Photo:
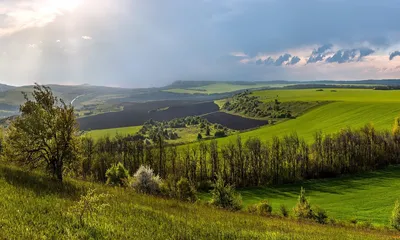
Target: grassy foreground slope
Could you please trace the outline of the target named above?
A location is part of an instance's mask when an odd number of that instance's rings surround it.
[[[360,174],[353,176],[345,176],[340,178],[316,180],[311,180],[296,184],[290,184],[273,187],[249,188],[238,190],[242,195],[244,205],[248,205],[257,203],[264,199],[268,199],[273,207],[273,212],[279,213],[279,208],[282,203],[290,209],[295,206],[301,186],[305,188],[310,201],[313,206],[317,205],[326,210],[329,216],[336,219],[348,221],[354,219],[360,222],[370,222],[374,224],[388,226],[390,216],[394,203],[400,197],[400,166],[397,166],[374,172]],[[204,194],[201,199],[205,200],[210,198],[210,194]]]
[[[114,188],[72,180],[65,181],[63,188],[44,176],[25,172],[15,168],[0,166],[0,238],[15,239],[122,239],[394,239],[397,233],[393,231],[375,231],[334,226],[327,226],[310,223],[301,223],[293,220],[274,218],[265,218],[244,213],[235,213],[216,209],[198,204],[187,204],[173,200],[169,200],[136,194],[131,189]],[[98,192],[110,193],[108,200],[109,206],[103,213],[92,218],[82,227],[67,213],[69,208],[77,202],[81,194],[89,187],[96,188]]]

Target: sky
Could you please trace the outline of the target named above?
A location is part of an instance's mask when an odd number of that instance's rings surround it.
[[[400,3],[396,0],[197,0],[0,0],[0,82],[13,85],[25,85],[37,82],[43,84],[86,84],[136,88],[163,86],[178,80],[246,81],[292,80],[343,80],[400,78]]]

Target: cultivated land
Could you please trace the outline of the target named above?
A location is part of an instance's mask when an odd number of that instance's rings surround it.
[[[306,193],[312,205],[317,205],[326,210],[329,216],[339,220],[343,220],[348,222],[353,219],[359,222],[369,222],[375,225],[389,225],[389,219],[394,203],[400,196],[400,167],[396,166],[379,171],[331,179],[311,180],[300,183],[283,185],[273,187],[237,189],[242,195],[244,205],[249,205],[258,203],[262,200],[267,199],[272,204],[273,212],[279,214],[280,205],[283,204],[291,210],[296,204],[300,189],[302,186],[306,189]],[[209,200],[210,194],[202,194],[202,200]]]
[[[12,239],[16,238],[23,239],[134,239],[205,239],[395,239],[397,232],[380,230],[366,230],[361,228],[332,226],[313,223],[303,223],[293,220],[261,217],[240,212],[236,213],[217,209],[199,204],[190,204],[177,201],[136,194],[130,189],[118,188],[67,179],[63,186],[40,174],[30,173],[11,167],[0,166],[0,204],[1,208],[0,223],[0,238]],[[68,213],[70,208],[77,203],[81,194],[89,188],[95,188],[98,193],[106,193],[110,195],[107,199],[109,206],[100,214],[88,219],[83,227]]]
[[[207,85],[198,87],[186,88],[178,88],[168,89],[164,91],[176,93],[197,94],[213,94],[220,93],[233,92],[241,90],[250,89],[264,88],[271,87],[282,87],[290,85],[291,84],[280,84],[262,83],[252,84],[246,85],[230,83],[215,83]]]

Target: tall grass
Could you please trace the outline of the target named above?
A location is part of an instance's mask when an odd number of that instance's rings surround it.
[[[0,166],[0,239],[145,239],[389,239],[394,238],[396,232],[388,231],[376,231],[334,226],[328,226],[277,218],[268,218],[252,215],[242,212],[232,212],[220,210],[201,204],[193,204],[138,194],[129,189],[121,188],[115,188],[68,179],[62,186],[47,177],[37,173],[28,173],[13,167]],[[76,204],[82,194],[86,192],[88,188],[96,188],[96,192],[102,192],[110,195],[107,201],[110,206],[101,214],[89,220],[82,226],[73,218],[67,214],[67,209]]]

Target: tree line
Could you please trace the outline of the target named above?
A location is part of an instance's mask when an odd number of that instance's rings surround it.
[[[90,180],[106,182],[106,172],[111,166],[121,163],[133,175],[143,165],[149,167],[163,179],[176,181],[183,177],[198,186],[206,186],[215,181],[217,176],[221,176],[226,183],[241,187],[288,183],[307,179],[332,177],[380,168],[392,164],[398,164],[400,160],[400,122],[397,118],[392,132],[378,131],[370,124],[358,130],[344,129],[334,134],[324,134],[316,132],[313,143],[308,144],[295,133],[280,138],[274,137],[269,141],[263,141],[256,137],[244,140],[238,135],[236,139],[224,145],[219,145],[218,141],[201,141],[197,144],[178,146],[169,146],[161,134],[156,136],[152,144],[146,144],[143,139],[132,136],[118,136],[114,138],[104,137],[96,141],[88,136],[79,136],[73,108],[54,96],[48,87],[36,85],[31,99],[26,96],[26,102],[20,109],[22,114],[13,121],[6,133],[2,146],[3,160],[20,162],[33,168],[41,167],[47,170],[60,180],[65,174]]]
[[[151,167],[157,175],[164,179],[170,178],[177,179],[184,177],[195,183],[199,184],[215,180],[217,175],[221,175],[226,182],[241,187],[288,183],[307,179],[333,177],[343,174],[348,174],[377,169],[393,164],[399,164],[400,154],[400,135],[396,132],[378,131],[371,125],[367,125],[358,130],[344,129],[334,134],[323,134],[317,131],[313,144],[308,144],[294,133],[281,138],[275,137],[270,141],[263,141],[256,137],[243,141],[239,134],[235,140],[220,146],[216,140],[208,141],[201,141],[197,144],[182,146],[168,146],[160,136],[153,145],[145,145],[142,140],[137,141],[121,136],[114,138],[105,137],[95,141],[89,137],[82,138],[81,151],[81,164],[79,173],[82,177],[105,182],[105,173],[111,165],[120,161],[132,175],[142,164]]]

